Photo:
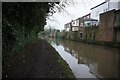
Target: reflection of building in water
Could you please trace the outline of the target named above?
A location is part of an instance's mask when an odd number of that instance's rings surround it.
[[[64,42],[60,42],[64,45],[65,49],[65,51],[69,52],[71,55],[78,59],[78,64],[84,64],[88,66],[89,68],[89,70],[92,74],[97,75],[95,76],[102,78],[100,77],[107,78],[114,78],[119,77],[120,72],[118,72],[118,60],[119,62],[118,57],[119,56],[117,51],[116,50],[118,49],[106,47],[94,45],[91,45],[83,43],[70,41],[62,41]]]
[[[118,69],[118,65],[117,67],[118,63],[118,59],[117,57],[118,55],[115,49],[111,48],[111,50],[108,48],[97,46],[93,45],[95,46],[87,45],[88,44],[84,45],[86,44],[82,45],[81,43],[81,47],[86,49],[82,49],[82,51],[80,51],[78,60],[81,60],[81,61],[78,62],[83,62],[85,64],[89,64],[90,72],[92,72],[92,73],[97,75],[95,76],[102,77],[100,76],[107,78],[118,77],[118,71],[117,73]],[[82,56],[82,60],[81,59]]]
[[[69,48],[65,47],[64,46],[64,50],[69,53],[70,53],[70,52]]]
[[[61,45],[60,44],[60,39],[53,38],[53,39],[57,46]]]
[[[78,59],[78,52],[73,50],[72,51],[72,56],[73,56]]]
[[[97,69],[98,71],[97,67],[98,69],[98,64],[97,63],[93,63],[88,65],[89,68],[89,72],[95,75],[96,75],[96,77],[100,78],[104,78],[99,74],[98,75]]]
[[[85,62],[87,66],[87,61],[86,63],[87,59],[86,61],[85,57],[78,57],[78,64],[85,64]]]
[[[118,54],[118,68],[120,68],[120,54]],[[118,71],[119,75],[118,75],[120,79],[120,69],[118,69]],[[120,49],[118,49],[118,53],[120,53]]]

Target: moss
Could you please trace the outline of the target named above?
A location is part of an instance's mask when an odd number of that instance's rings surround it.
[[[50,45],[49,48],[54,54],[55,59],[56,59],[60,66],[58,67],[62,68],[63,72],[63,74],[67,76],[67,78],[69,78],[71,80],[76,80],[76,79],[73,73],[72,72],[72,71],[69,66],[66,62],[64,59],[63,61],[63,59],[55,49],[56,48],[54,48],[49,44]]]

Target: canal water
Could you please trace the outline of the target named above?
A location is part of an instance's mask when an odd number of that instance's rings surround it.
[[[51,38],[50,40],[49,38],[49,41],[51,44],[61,56],[69,65],[69,66],[73,72],[76,78],[119,78],[120,74],[119,69],[120,65],[119,64],[119,53],[120,53],[119,49],[115,48],[108,47],[96,45],[88,44],[80,42],[70,41],[66,40],[56,39]]]

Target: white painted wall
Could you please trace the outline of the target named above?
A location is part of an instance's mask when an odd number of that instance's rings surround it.
[[[110,0],[110,2],[119,2],[120,0]]]
[[[78,27],[72,27],[72,31],[78,31],[79,30]]]
[[[94,26],[94,25],[98,25],[98,21],[85,21],[84,24],[85,27]]]
[[[65,27],[65,31],[69,31],[70,27],[70,24],[66,24]]]
[[[102,13],[108,11],[108,3],[106,3],[102,4],[102,5],[95,8],[91,10],[91,18],[99,20],[99,14],[101,14]],[[106,11],[105,11],[105,10],[106,10]]]
[[[79,20],[77,20],[79,19],[75,20],[72,22],[72,26],[79,26]]]
[[[73,21],[72,24],[72,31],[78,31],[79,29],[78,28],[79,24],[79,20],[77,19]]]
[[[120,0],[118,3],[118,7],[120,10]]]
[[[118,10],[118,2],[110,2],[109,5],[109,11],[114,9]]]
[[[70,29],[71,28],[67,28],[66,31],[69,31]]]

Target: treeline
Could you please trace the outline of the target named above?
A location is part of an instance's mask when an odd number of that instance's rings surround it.
[[[35,2],[3,2],[2,5],[2,49],[3,57],[3,61],[7,59],[7,57],[16,53],[26,46],[28,43],[37,37],[38,33],[39,32],[44,30],[44,26],[46,23],[46,18],[48,13],[53,13],[52,9],[56,3],[40,2],[41,3]]]

